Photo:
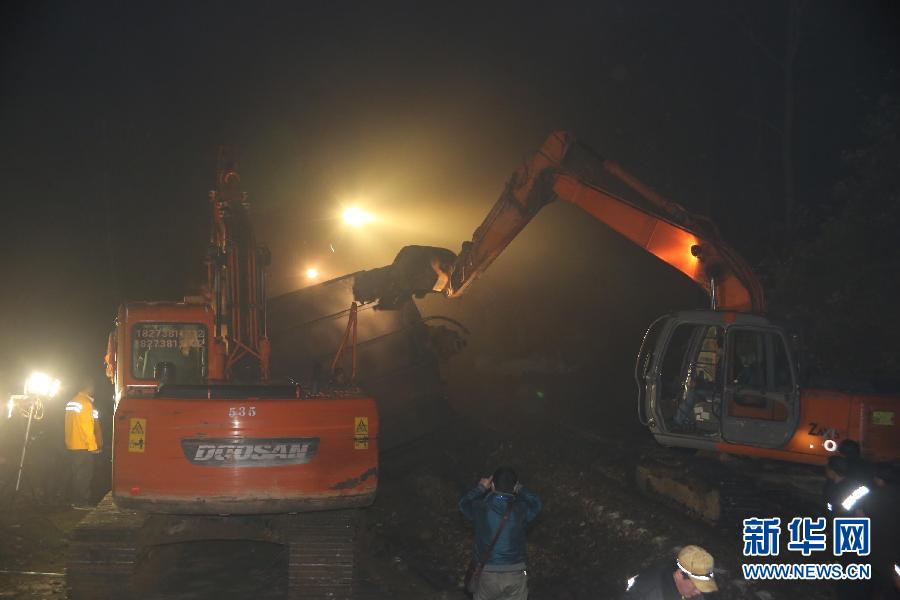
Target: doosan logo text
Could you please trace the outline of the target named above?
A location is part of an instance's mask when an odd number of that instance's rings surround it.
[[[315,456],[318,446],[319,438],[278,438],[274,439],[190,439],[182,440],[182,447],[186,458],[193,464],[206,466],[233,467],[268,466],[308,463]]]
[[[193,460],[197,462],[211,460],[227,461],[232,460],[236,461],[249,460],[295,459],[307,456],[310,446],[307,442],[303,444],[283,444],[273,445],[267,444],[253,445],[245,444],[237,445],[229,444],[217,445],[201,444],[198,448]]]

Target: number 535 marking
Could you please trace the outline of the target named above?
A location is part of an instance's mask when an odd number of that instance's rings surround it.
[[[230,407],[228,411],[228,416],[234,418],[234,417],[249,416],[256,416],[256,406],[240,406],[238,407]]]

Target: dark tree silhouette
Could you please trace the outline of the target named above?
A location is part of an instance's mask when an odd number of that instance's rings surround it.
[[[827,201],[801,214],[801,223],[807,224],[807,234],[794,244],[792,254],[775,269],[773,307],[782,314],[804,324],[812,375],[820,378],[827,375],[833,382],[848,381],[871,383],[877,387],[900,388],[900,349],[897,344],[900,330],[896,316],[896,305],[900,289],[900,246],[896,242],[900,217],[900,93],[885,94],[877,100],[875,113],[868,119],[865,132],[868,143],[844,154],[848,174],[836,187],[832,211],[823,215]]]

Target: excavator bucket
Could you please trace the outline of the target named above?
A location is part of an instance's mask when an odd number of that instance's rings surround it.
[[[447,285],[451,268],[457,257],[451,250],[437,247],[410,245],[402,248],[391,265],[354,274],[353,292],[356,299],[363,302],[377,301],[378,309],[395,310],[401,308],[414,295],[419,298],[430,292],[442,292]]]
[[[381,426],[379,445],[381,449],[390,449],[423,436],[435,429],[446,415],[447,404],[439,368],[438,354],[446,354],[446,337],[458,335],[444,327],[433,327],[424,322],[414,302],[406,301],[389,310],[376,310],[374,304],[361,304],[357,312],[356,359],[355,381],[360,388],[375,399],[379,409]],[[344,339],[354,295],[356,273],[272,298],[268,301],[268,334],[272,348],[272,376],[276,379],[292,379],[312,391],[325,388],[332,377],[332,362]],[[346,347],[340,367],[348,379],[352,374],[352,347]]]

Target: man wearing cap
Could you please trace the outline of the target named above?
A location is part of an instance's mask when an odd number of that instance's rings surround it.
[[[627,581],[625,598],[645,600],[680,600],[688,598],[704,598],[719,590],[713,575],[714,559],[708,552],[699,546],[689,545],[681,549],[674,562],[666,562],[631,578]]]

